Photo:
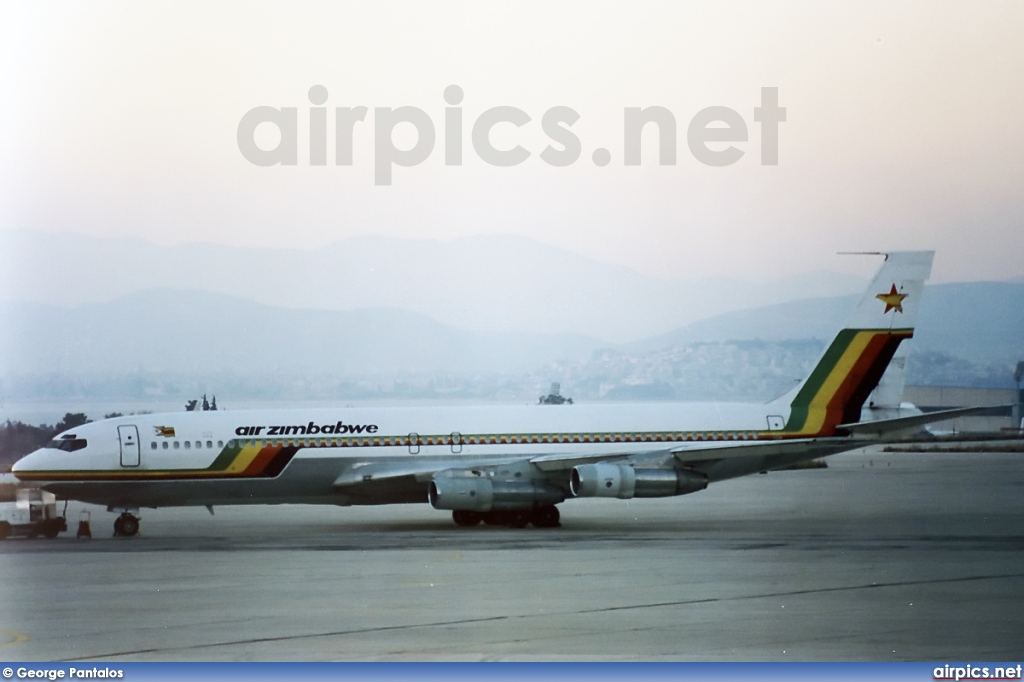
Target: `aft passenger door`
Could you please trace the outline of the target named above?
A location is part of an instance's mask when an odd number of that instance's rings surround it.
[[[140,466],[140,451],[138,431],[136,426],[132,425],[123,425],[118,427],[118,432],[120,444],[120,459],[122,467],[136,467]]]

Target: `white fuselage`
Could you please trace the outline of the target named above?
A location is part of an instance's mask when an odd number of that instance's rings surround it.
[[[426,481],[415,474],[452,467],[483,466],[506,461],[561,455],[616,456],[660,451],[689,444],[707,446],[707,440],[757,440],[784,424],[789,409],[779,404],[679,404],[362,408],[189,412],[122,417],[85,425],[67,432],[86,444],[73,452],[46,447],[21,459],[13,470],[21,479],[34,481],[62,496],[116,506],[295,502],[341,504],[371,504],[425,501]],[[369,482],[384,468],[392,474],[388,486],[342,486]],[[408,471],[408,481],[393,475]]]

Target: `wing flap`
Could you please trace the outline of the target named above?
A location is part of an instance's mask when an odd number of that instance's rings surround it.
[[[398,461],[383,461],[357,462],[350,465],[335,479],[332,485],[335,488],[346,488],[386,480],[391,480],[410,477],[421,483],[429,482],[439,471],[468,471],[500,465],[523,460],[517,457],[509,457],[486,462],[452,458],[415,461],[404,460]]]
[[[335,489],[357,486],[385,479],[393,479],[408,476],[416,476],[422,473],[418,468],[396,467],[385,469],[377,463],[363,463],[355,465],[344,472],[335,479],[332,485]]]
[[[851,448],[850,438],[803,438],[765,441],[731,442],[703,445],[697,448],[685,447],[673,449],[670,453],[681,463],[692,463],[733,458],[806,455],[809,459]]]
[[[429,481],[437,471],[452,468],[453,462],[379,462],[359,462],[350,466],[340,475],[336,478],[332,484],[334,488],[342,488],[362,485],[377,481],[410,477],[421,482]]]
[[[666,453],[665,449],[647,453],[635,453],[619,455],[605,453],[584,455],[576,454],[566,454],[546,455],[534,457],[528,460],[532,464],[542,471],[547,472],[567,471],[578,465],[592,463],[655,456]]]

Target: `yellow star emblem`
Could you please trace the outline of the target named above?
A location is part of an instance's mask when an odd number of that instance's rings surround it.
[[[903,313],[902,306],[902,302],[908,296],[905,294],[898,293],[894,283],[889,293],[884,293],[876,295],[876,298],[886,304],[884,313],[888,313],[889,311],[895,309],[898,313]]]

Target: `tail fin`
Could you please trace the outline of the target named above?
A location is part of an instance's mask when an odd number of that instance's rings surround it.
[[[904,341],[899,345],[888,366],[875,389],[869,396],[864,409],[880,411],[898,409],[903,405],[903,396],[906,378],[906,364],[910,349],[913,344],[908,341]]]
[[[861,411],[860,422],[876,422],[922,415],[922,411],[911,403],[903,401],[906,373],[906,362],[912,343],[904,340],[899,346],[875,389],[869,396]],[[849,430],[844,424],[843,431]],[[919,426],[918,431],[924,428]]]
[[[806,436],[834,436],[838,424],[858,422],[864,402],[877,385],[901,342],[912,337],[924,282],[930,274],[934,253],[929,250],[885,253],[886,259],[844,326],[836,335],[808,377],[794,390],[778,400],[789,403],[790,413],[782,433]]]

